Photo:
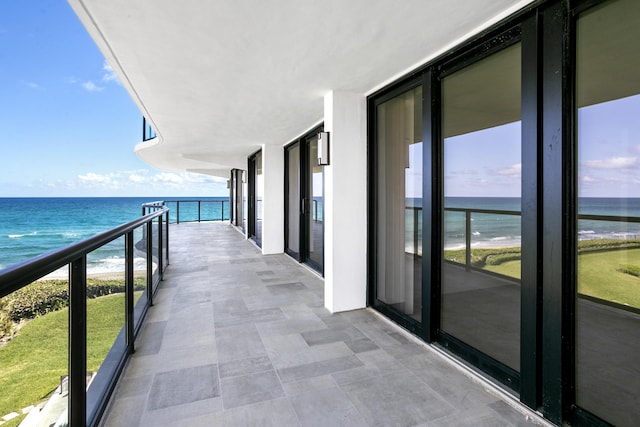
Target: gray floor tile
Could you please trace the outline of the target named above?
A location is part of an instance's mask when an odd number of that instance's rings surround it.
[[[223,411],[223,406],[222,397],[214,397],[216,398],[206,399],[160,409],[144,411],[140,420],[140,426],[149,427],[158,427],[191,426],[189,420],[195,417],[199,417],[205,415],[215,414]]]
[[[216,397],[220,395],[220,389],[217,368],[216,364],[197,367],[181,369],[167,372],[163,372],[155,375],[152,385],[147,406],[149,410],[164,408]]]
[[[348,340],[344,342],[354,353],[360,353],[380,349],[374,342],[367,338],[362,338],[360,339]]]
[[[255,324],[243,324],[245,325],[234,326],[218,329],[216,331],[216,341],[218,352],[218,358],[221,363],[227,362],[239,359],[244,359],[252,357],[266,356],[267,353],[256,328]]]
[[[363,381],[347,384],[341,387],[354,404],[367,423],[371,426],[380,426],[399,425],[408,426],[439,419],[453,413],[455,409],[429,387],[409,373],[397,375],[390,375],[372,378]]]
[[[261,357],[249,358],[222,363],[218,366],[219,370],[220,378],[225,378],[250,374],[274,369],[268,356],[259,356]]]
[[[278,374],[283,382],[298,381],[302,379],[325,375],[331,373],[349,370],[364,365],[356,356],[347,356],[349,357],[344,357],[311,363],[278,370]]]
[[[324,329],[302,333],[302,335],[305,340],[310,346],[335,342],[338,341],[350,341],[367,338],[359,330],[353,327],[348,327],[341,329]]]
[[[275,371],[271,370],[238,377],[224,378],[221,383],[222,389],[222,395],[225,409],[228,409],[274,399],[284,396],[284,392]]]
[[[247,426],[274,427],[295,427],[300,426],[295,412],[288,399],[284,398],[272,400],[226,410],[222,412],[209,414],[201,417],[188,419],[184,425],[191,427],[201,427],[222,426],[226,427]]]
[[[290,397],[290,400],[302,425],[311,427],[342,426],[349,427],[354,426],[361,426],[365,427],[368,426],[351,402],[341,390],[335,387],[308,392]]]
[[[277,295],[283,295],[283,294],[287,295],[295,291],[308,290],[308,288],[301,283],[297,282],[292,283],[284,283],[280,284],[268,285],[267,288],[272,294]]]
[[[294,382],[291,382],[282,384],[285,393],[289,396],[301,394],[313,391],[336,387],[336,383],[331,375],[324,375],[310,378]]]

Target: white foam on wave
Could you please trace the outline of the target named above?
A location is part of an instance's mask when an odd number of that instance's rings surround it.
[[[18,234],[9,234],[7,237],[11,239],[21,238],[24,237],[29,236],[33,236],[37,235],[37,232],[30,232],[32,233]]]
[[[579,233],[577,234],[582,235],[595,234],[595,231],[591,230],[582,230],[577,232]]]

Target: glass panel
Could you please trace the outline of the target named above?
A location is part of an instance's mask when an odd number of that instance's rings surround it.
[[[324,232],[322,216],[323,208],[323,167],[318,165],[317,157],[318,145],[317,135],[308,141],[308,169],[309,173],[307,179],[307,192],[309,204],[308,207],[309,211],[306,216],[308,233],[307,238],[308,259],[321,270],[323,265],[323,254]]]
[[[124,333],[116,340],[125,323],[126,304],[125,299],[125,263],[124,236],[94,251],[87,256],[87,312],[86,323],[87,333],[86,376],[90,394],[100,392],[95,384],[101,384],[90,382],[100,369],[106,369],[110,376],[114,368],[108,364],[103,367],[103,361],[113,346],[117,347],[121,354],[125,352],[126,348]]]
[[[66,380],[68,372],[68,332],[69,321],[68,298],[69,287],[68,278],[68,268],[65,267],[38,281],[0,299],[0,391],[0,417],[18,411],[19,416],[9,421],[4,425],[17,426],[25,417],[19,409],[45,401],[52,401],[50,417],[55,421],[68,409],[68,389]]]
[[[287,207],[287,223],[288,227],[287,244],[287,249],[291,252],[297,255],[300,251],[299,245],[300,243],[300,150],[299,143],[287,149],[287,156],[288,168],[287,172],[288,182]]]
[[[514,369],[519,370],[520,348],[520,205],[521,179],[520,90],[521,74],[520,45],[516,44],[459,71],[443,79],[444,183],[444,222],[442,278],[442,330]]]
[[[578,192],[577,261],[578,276],[576,310],[576,404],[616,426],[636,426],[640,415],[637,396],[640,389],[640,371],[638,364],[640,349],[640,145],[640,44],[640,3],[633,0],[621,0],[606,3],[581,15],[577,22],[577,107]]]
[[[134,265],[134,291],[136,303],[134,305],[134,324],[137,326],[142,320],[142,315],[144,308],[144,306],[147,302],[147,273],[146,236],[146,224],[134,230],[134,244],[136,248],[135,250]]]
[[[158,260],[159,248],[159,219],[157,218],[152,221],[152,266],[153,288],[154,293],[158,285],[160,279],[159,264]]]
[[[422,254],[421,249],[422,181],[422,87],[417,87],[377,106],[377,180],[378,184],[377,211],[377,272],[376,295],[378,299],[392,306],[399,311],[421,321],[421,288]]]

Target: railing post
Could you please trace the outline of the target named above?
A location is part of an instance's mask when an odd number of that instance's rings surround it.
[[[419,243],[419,226],[418,222],[419,218],[418,212],[420,211],[415,207],[412,207],[413,212],[414,228],[414,250],[415,255],[418,255],[419,249],[418,245]]]
[[[202,221],[201,220],[201,201],[199,200],[197,201],[198,207],[198,222]]]
[[[158,268],[159,276],[160,280],[163,280],[163,264],[164,266],[163,257],[163,217],[161,214],[158,218]]]
[[[468,271],[471,265],[471,210],[465,210],[465,243],[466,253],[465,266]]]
[[[86,254],[71,263],[69,286],[69,348],[68,352],[69,362],[69,377],[68,381],[69,389],[69,419],[70,426],[82,426],[86,424],[86,357],[87,339],[86,316],[87,312],[86,305]]]
[[[132,354],[135,350],[134,343],[135,339],[134,332],[134,284],[135,280],[134,273],[134,231],[128,231],[125,237],[125,289],[126,315],[125,319],[126,331],[126,343],[128,352]]]
[[[222,200],[221,203],[221,221],[224,221],[224,200]]]
[[[180,200],[176,201],[176,223],[179,224],[180,222],[179,215],[180,217]]]
[[[169,262],[169,211],[166,212],[165,228],[166,226],[165,239],[166,244],[165,253],[167,264],[168,266]]]
[[[152,231],[153,221],[151,220],[146,223],[147,233],[146,239],[147,257],[147,293],[148,305],[153,306],[153,246]]]

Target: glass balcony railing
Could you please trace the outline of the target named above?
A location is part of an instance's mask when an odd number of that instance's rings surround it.
[[[47,402],[37,416],[47,420],[57,420],[54,425],[91,426],[98,425],[117,380],[134,348],[135,339],[168,262],[168,228],[169,208],[157,202],[144,207],[142,217],[100,234],[39,256],[0,271],[0,337],[5,343],[0,352],[0,386],[5,394],[28,399],[35,404],[45,397]],[[123,259],[123,264],[107,279],[89,276],[87,272],[95,258],[98,249],[112,253],[111,259]],[[63,271],[60,280],[40,281],[43,277]]]

